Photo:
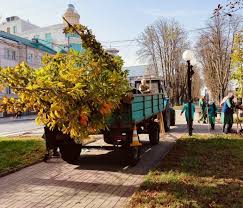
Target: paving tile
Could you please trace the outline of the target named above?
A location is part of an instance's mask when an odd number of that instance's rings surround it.
[[[135,167],[127,167],[121,162],[116,162],[121,158],[114,158],[117,153],[100,150],[90,150],[85,157],[82,157],[79,166],[71,165],[64,162],[60,159],[54,159],[47,163],[41,163],[28,167],[10,175],[0,178],[0,208],[23,208],[28,207],[43,208],[41,207],[50,208],[84,208],[102,208],[123,207],[131,196],[137,189],[142,182],[146,173],[156,164],[152,162],[159,160],[168,150],[173,144],[181,131],[176,131],[176,136],[172,133],[166,136],[162,142],[157,146],[151,147],[151,152],[146,153],[139,164]],[[141,136],[142,140],[148,143],[148,136]],[[96,143],[101,146],[101,140]],[[118,157],[124,157],[122,155]]]

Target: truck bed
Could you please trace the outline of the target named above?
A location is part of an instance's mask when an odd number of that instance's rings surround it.
[[[120,107],[114,112],[113,113],[109,119],[107,119],[107,125],[111,128],[123,128],[130,127],[134,124],[136,124],[142,122],[142,121],[147,119],[163,111],[164,106],[164,102],[163,95],[161,94],[138,94],[133,96],[135,97],[131,103],[132,104],[121,103]]]

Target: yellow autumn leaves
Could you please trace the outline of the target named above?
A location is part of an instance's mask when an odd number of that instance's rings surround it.
[[[30,110],[34,110],[38,113],[36,121],[40,124],[43,124],[51,128],[57,127],[65,133],[70,134],[72,138],[81,140],[86,137],[91,133],[98,132],[105,127],[105,120],[119,105],[121,97],[126,93],[129,88],[126,72],[122,72],[122,60],[118,57],[109,56],[105,55],[97,56],[97,49],[88,48],[80,53],[72,50],[65,54],[47,55],[43,58],[43,67],[36,69],[30,67],[23,63],[15,67],[0,68],[0,84],[11,87],[15,92],[18,97],[17,99],[11,98],[4,98],[1,102],[1,110],[13,112]]]
[[[234,67],[234,71],[232,75],[232,79],[236,80],[238,85],[237,90],[237,94],[239,97],[243,97],[243,30],[241,30],[235,35],[234,42],[234,48],[232,56],[232,66]]]

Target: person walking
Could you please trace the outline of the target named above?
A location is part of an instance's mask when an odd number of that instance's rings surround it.
[[[200,121],[203,121],[203,123],[208,123],[206,122],[207,116],[207,109],[206,98],[205,96],[203,97],[199,100],[200,114],[200,120],[199,118],[198,123],[200,123]]]
[[[215,119],[217,116],[217,110],[218,110],[214,102],[215,101],[210,101],[208,105],[208,110],[209,122],[211,126],[211,130],[214,130],[215,128]]]
[[[187,124],[188,126],[189,124],[189,106],[188,102],[186,102],[183,107],[183,108],[181,112],[181,116],[185,111],[185,116]],[[191,109],[192,121],[192,126],[193,124],[194,117],[195,111],[195,105],[192,101],[191,105]]]
[[[231,132],[233,124],[234,105],[234,97],[233,93],[229,93],[227,97],[225,97],[221,103],[223,105],[221,115],[221,119],[223,126],[223,132],[226,133],[226,134]]]

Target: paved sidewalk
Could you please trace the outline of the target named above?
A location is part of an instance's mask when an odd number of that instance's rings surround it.
[[[134,167],[129,167],[124,160],[122,153],[118,151],[92,150],[84,152],[81,157],[80,164],[76,166],[67,164],[60,159],[53,159],[47,163],[40,163],[4,177],[0,178],[0,208],[20,208],[35,207],[39,208],[43,207],[50,208],[54,208],[58,207],[69,208],[73,207],[78,208],[98,208],[124,207],[132,195],[138,188],[144,179],[144,175],[160,161],[164,157],[174,144],[176,140],[183,135],[187,135],[187,127],[183,117],[177,116],[177,126],[172,128],[172,130],[161,139],[160,144],[155,146],[149,146],[148,135],[141,135],[140,137],[144,144],[141,161]],[[196,123],[194,126],[194,133],[212,133],[208,130],[207,125],[201,125]],[[217,125],[216,129],[213,133],[220,133],[221,127]],[[98,140],[95,144],[102,145],[102,140]]]
[[[222,134],[222,125],[220,122],[220,118],[218,117],[216,121],[215,130],[211,130],[209,124],[198,123],[199,118],[199,114],[197,113],[195,113],[195,115],[193,127],[193,134]],[[181,110],[176,110],[176,125],[178,126],[178,130],[184,129],[184,133],[185,131],[187,135],[188,129],[187,131],[187,126],[185,123],[185,118],[184,113],[181,117],[180,114]],[[237,128],[237,126],[234,122],[233,128],[231,129],[236,130]]]
[[[141,139],[144,144],[141,161],[134,167],[130,167],[124,162],[122,154],[118,151],[92,150],[85,152],[81,159],[79,166],[70,165],[64,162],[60,159],[53,159],[47,163],[40,163],[4,177],[0,178],[0,208],[14,208],[41,207],[52,208],[61,207],[66,208],[73,207],[77,208],[88,207],[93,208],[98,207],[103,208],[120,207],[124,207],[131,196],[137,189],[144,180],[144,175],[160,161],[167,153],[173,145],[177,138],[181,136],[181,132],[175,128],[173,131],[166,135],[161,141],[159,145],[154,146],[150,146],[147,135],[141,135]],[[99,139],[98,143],[103,141]]]

